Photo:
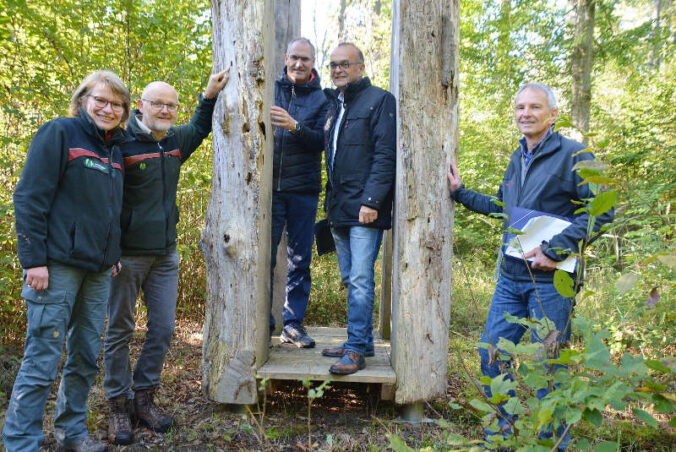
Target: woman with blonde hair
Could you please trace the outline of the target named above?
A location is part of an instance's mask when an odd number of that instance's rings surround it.
[[[127,138],[122,126],[130,114],[130,94],[124,83],[112,72],[98,71],[89,75],[73,93],[68,118],[57,118],[41,126],[32,140],[20,180],[14,194],[18,256],[23,269],[24,284],[22,292],[27,311],[27,328],[23,361],[13,387],[2,436],[7,451],[38,451],[43,440],[42,428],[45,404],[55,378],[65,339],[67,354],[57,397],[54,427],[59,451],[105,451],[107,446],[88,436],[86,401],[98,369],[96,361],[100,350],[111,280],[119,270],[120,246],[120,218],[123,188],[123,167],[119,144]]]

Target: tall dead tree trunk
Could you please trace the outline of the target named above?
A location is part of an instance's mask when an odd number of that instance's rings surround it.
[[[338,18],[338,42],[343,42],[347,41],[346,31],[345,30],[345,18],[346,6],[347,0],[340,0],[340,6]]]
[[[300,36],[301,25],[300,0],[275,0],[275,48],[274,71],[280,71],[284,65],[284,57],[289,41]],[[279,332],[283,326],[282,311],[286,296],[286,283],[288,270],[286,233],[284,233],[277,249],[276,265],[273,277],[273,291],[272,314],[275,318],[276,331]]]
[[[215,70],[231,67],[231,79],[221,95],[215,111],[213,132],[214,150],[212,193],[208,207],[201,243],[207,266],[207,303],[203,344],[203,389],[209,399],[224,403],[248,404],[255,402],[257,393],[255,371],[267,358],[267,334],[270,263],[270,213],[272,153],[272,133],[268,115],[274,76],[274,2],[270,0],[212,0],[214,62]]]
[[[393,247],[393,283],[392,332],[393,364],[397,377],[395,401],[400,404],[410,404],[444,396],[447,384],[448,336],[451,296],[451,276],[453,209],[446,183],[446,172],[458,149],[458,81],[459,17],[458,0],[433,0],[422,2],[393,0],[393,27],[390,88],[398,99],[397,161],[395,221]]]
[[[571,72],[572,76],[571,97],[571,114],[573,123],[581,132],[586,133],[589,129],[589,123],[591,96],[591,73],[593,62],[594,29],[595,17],[595,0],[574,0],[570,1],[574,5],[573,32],[573,47],[571,51]],[[584,138],[585,144],[588,139]]]
[[[499,75],[503,81],[503,87],[511,86],[512,64],[510,53],[512,49],[511,36],[511,0],[501,0],[501,4],[497,47],[496,56]],[[511,93],[509,89],[503,89],[503,99],[511,102]]]

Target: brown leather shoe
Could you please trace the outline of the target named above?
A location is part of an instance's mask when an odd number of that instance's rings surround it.
[[[353,351],[347,351],[335,364],[330,367],[329,372],[333,374],[344,375],[352,374],[360,370],[365,368],[365,361],[363,356]]]
[[[325,348],[321,351],[323,356],[332,357],[341,357],[350,352],[341,346],[335,347]],[[367,349],[364,354],[365,357],[373,357],[375,354],[374,349]]]
[[[110,408],[108,428],[108,442],[115,445],[128,445],[133,443],[133,434],[128,409],[129,407],[129,403],[126,395],[122,395],[109,400]]]
[[[136,422],[156,432],[164,433],[173,427],[174,421],[172,417],[166,415],[155,405],[154,398],[155,389],[135,391],[134,402],[135,412],[136,418]]]

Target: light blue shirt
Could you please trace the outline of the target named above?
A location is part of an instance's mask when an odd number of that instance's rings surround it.
[[[344,93],[341,92],[338,96],[338,100],[340,103],[341,108],[334,128],[334,133],[332,143],[332,151],[331,166],[333,169],[336,154],[337,150],[337,144],[338,140],[339,130],[345,110],[344,105]]]

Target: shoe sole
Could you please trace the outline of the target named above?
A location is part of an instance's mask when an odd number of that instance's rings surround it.
[[[346,351],[344,351],[340,353],[326,353],[322,350],[322,355],[328,357],[339,357],[337,358],[344,356],[345,352]],[[371,352],[366,352],[364,353],[364,357],[371,357],[375,356],[375,352],[373,351],[369,351]]]
[[[329,371],[331,374],[340,375],[350,375],[362,370],[366,367],[365,364],[360,366],[355,370],[353,371],[343,371],[335,369],[330,368]]]
[[[280,334],[279,339],[281,343],[287,343],[292,344],[299,348],[314,348],[316,344],[314,343],[307,345],[302,344],[301,342],[297,342],[292,339]]]
[[[132,435],[129,439],[125,440],[121,440],[115,439],[111,441],[109,440],[113,445],[129,445],[134,443],[134,439]]]
[[[144,420],[140,419],[139,418],[138,423],[138,424],[151,430],[158,433],[165,433],[167,432],[174,427],[174,423],[172,423],[165,427],[158,428],[154,428],[151,424]]]

